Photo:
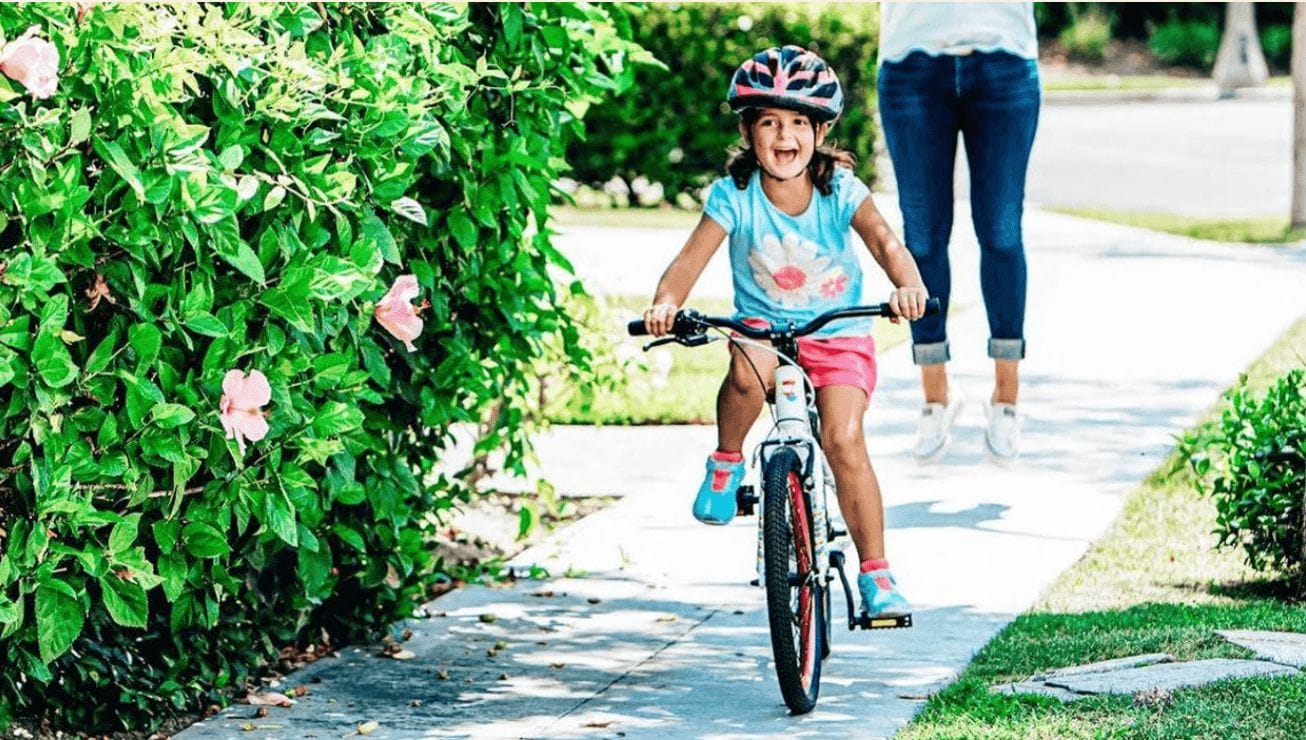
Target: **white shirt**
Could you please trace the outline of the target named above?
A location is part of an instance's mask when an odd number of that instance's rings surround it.
[[[1037,36],[1032,2],[982,3],[956,2],[881,2],[879,62],[899,61],[918,49],[932,55],[963,55],[975,52],[1006,51],[1027,59],[1037,59]]]

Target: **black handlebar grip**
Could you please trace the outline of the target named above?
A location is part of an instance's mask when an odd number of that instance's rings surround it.
[[[939,297],[932,297],[927,300],[925,308],[925,315],[929,316],[932,315],[937,315],[941,309],[941,303]]]
[[[637,320],[628,322],[628,333],[632,336],[641,336],[649,334],[643,320]]]

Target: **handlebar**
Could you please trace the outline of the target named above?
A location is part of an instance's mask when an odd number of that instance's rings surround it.
[[[763,340],[782,336],[797,337],[811,334],[836,319],[896,315],[887,302],[876,305],[859,306],[834,310],[821,314],[801,326],[786,325],[767,328],[757,328],[726,317],[707,316],[691,309],[683,309],[677,312],[671,334],[678,337],[692,336],[702,334],[711,326],[731,329],[746,337]],[[643,320],[629,321],[628,331],[631,336],[643,336],[649,334]],[[934,315],[940,312],[939,298],[927,298],[925,315]]]

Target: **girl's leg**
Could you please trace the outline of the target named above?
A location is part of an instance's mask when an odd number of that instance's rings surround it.
[[[953,223],[953,179],[959,126],[955,88],[956,60],[951,57],[932,57],[923,53],[913,53],[902,61],[883,64],[878,81],[879,106],[887,147],[891,157],[904,221],[904,242],[914,257],[930,295],[939,298],[943,308],[938,315],[925,317],[911,324],[914,362],[922,367],[922,383],[926,403],[948,403],[945,364],[950,355],[946,331],[946,317],[950,295],[950,272],[948,245]]]
[[[990,326],[989,356],[995,360],[995,388],[992,400],[999,403],[1016,403],[1018,387],[1017,363],[1026,354],[1023,330],[1026,296],[1026,264],[1022,231],[1023,204],[1027,170],[1040,108],[1040,92],[1037,62],[1006,53],[974,54],[965,59],[962,98],[962,127],[971,174],[971,198],[973,222],[981,250],[981,284]]]
[[[868,405],[867,393],[862,388],[850,385],[833,385],[817,389],[817,402],[821,420],[821,443],[835,477],[838,501],[860,561],[885,559],[883,506],[877,479],[868,455],[862,421]]]
[[[774,384],[774,373],[777,361],[774,355],[756,348],[731,346],[732,361],[729,371],[720,388],[717,401],[718,437],[718,451],[732,453],[741,452],[747,434],[760,414],[767,393]],[[759,383],[759,374],[765,386]]]

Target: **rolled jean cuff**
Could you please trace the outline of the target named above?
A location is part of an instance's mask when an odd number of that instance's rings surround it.
[[[990,338],[988,345],[988,356],[993,359],[1000,360],[1020,360],[1025,358],[1025,339],[1002,339]]]
[[[915,365],[932,365],[945,363],[950,360],[950,354],[949,341],[913,345],[913,361]]]

